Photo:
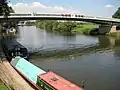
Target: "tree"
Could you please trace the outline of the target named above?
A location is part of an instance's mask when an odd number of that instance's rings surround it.
[[[59,26],[57,27],[60,31],[61,32],[65,32],[69,29],[68,28],[66,24],[66,22],[61,22],[57,25]]]
[[[9,12],[11,13],[15,13],[15,12],[12,7],[9,7]]]
[[[116,11],[112,17],[115,18],[116,18],[120,19],[120,6],[117,11]]]
[[[51,24],[53,25],[52,30],[55,31],[59,31],[59,29],[57,27],[59,23],[56,21],[55,21]]]
[[[14,13],[14,10],[12,9],[13,8],[8,6],[8,2],[5,0],[0,0],[0,15],[9,16],[11,14],[9,13]]]

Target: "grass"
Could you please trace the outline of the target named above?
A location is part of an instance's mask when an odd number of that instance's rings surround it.
[[[9,90],[4,84],[0,81],[0,90]]]
[[[82,24],[80,25],[79,25],[75,28],[71,31],[73,32],[80,33],[82,34],[83,33],[89,33],[92,29],[96,28],[96,25],[90,24]]]

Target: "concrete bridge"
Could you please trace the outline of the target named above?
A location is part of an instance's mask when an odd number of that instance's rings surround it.
[[[13,21],[19,21],[34,20],[61,20],[76,21],[80,21],[89,22],[93,23],[98,24],[100,25],[99,29],[99,33],[101,34],[115,32],[120,31],[115,29],[118,27],[116,26],[120,24],[120,19],[108,18],[100,17],[88,16],[76,14],[23,14],[11,13],[6,20]],[[0,21],[4,21],[5,20],[4,16],[0,16]]]
[[[100,24],[109,24],[107,25],[112,24],[118,24],[119,23],[120,25],[120,19],[109,18],[99,17],[89,16],[74,14],[22,14],[12,13],[10,14],[12,15],[8,16],[8,20],[46,20],[44,19],[49,20],[66,20],[79,21],[90,22]],[[0,16],[0,20],[4,20],[4,16]]]

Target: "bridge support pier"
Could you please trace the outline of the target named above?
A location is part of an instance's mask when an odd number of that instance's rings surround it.
[[[118,26],[114,25],[100,25],[99,28],[99,34],[107,34],[116,32],[120,32],[120,30],[117,30],[116,27]]]

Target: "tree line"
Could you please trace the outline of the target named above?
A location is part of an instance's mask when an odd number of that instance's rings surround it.
[[[52,31],[65,32],[71,32],[72,29],[76,27],[78,23],[74,22],[67,22],[69,21],[65,22],[59,22],[55,20],[40,20],[42,21],[37,21],[36,24],[36,26],[42,29],[44,29],[48,31]]]

